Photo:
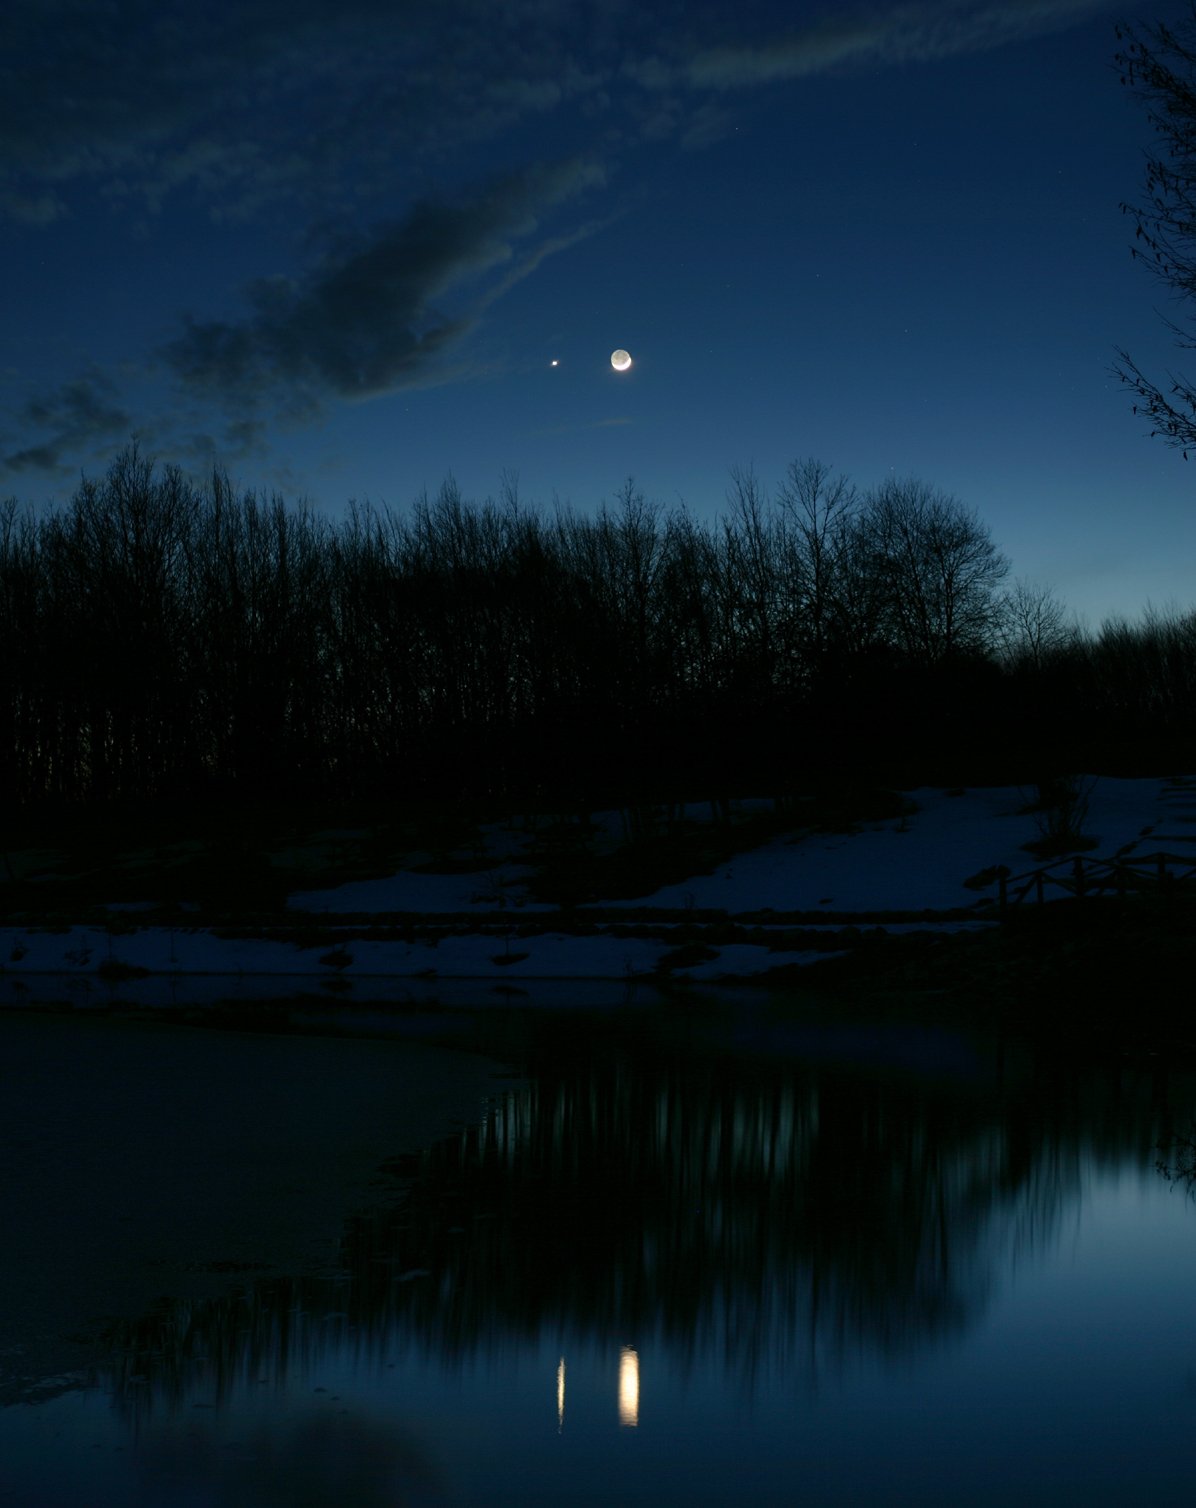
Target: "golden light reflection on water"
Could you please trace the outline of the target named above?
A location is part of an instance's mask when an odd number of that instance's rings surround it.
[[[638,1424],[639,1402],[639,1363],[636,1351],[630,1347],[623,1347],[620,1356],[619,1385],[618,1390],[619,1420],[621,1426],[635,1428]]]
[[[566,1365],[563,1355],[559,1360],[557,1372],[557,1398],[558,1420],[558,1434],[563,1431],[564,1408],[565,1402],[565,1387]]]

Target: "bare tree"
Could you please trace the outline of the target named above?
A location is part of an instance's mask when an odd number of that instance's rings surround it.
[[[1144,731],[1187,730],[1192,726],[1196,692],[1196,612],[1181,613],[1175,609],[1161,611],[1149,606],[1137,624],[1116,617],[1104,621],[1090,651],[1092,682],[1090,696],[1103,716],[1135,730],[1140,737]]]
[[[705,705],[720,684],[721,661],[718,629],[718,551],[709,531],[697,524],[683,508],[669,515],[665,523],[660,588],[670,624],[670,648],[668,694],[674,702]]]
[[[9,795],[9,805],[17,805],[36,789],[38,753],[38,713],[43,699],[44,681],[42,603],[43,593],[36,526],[29,512],[19,510],[15,498],[0,502],[0,785]]]
[[[777,606],[777,553],[767,494],[752,468],[732,467],[732,485],[727,494],[728,512],[722,520],[722,581],[725,603],[729,609],[723,619],[736,641],[738,659],[758,691],[768,684],[775,672],[774,629]]]
[[[1019,579],[997,600],[997,633],[1003,657],[1011,666],[1024,665],[1040,671],[1047,655],[1074,642],[1078,637],[1079,629],[1051,587]]]
[[[931,665],[964,654],[989,651],[993,644],[998,614],[996,591],[1010,567],[977,517],[955,499],[914,479],[884,482],[868,495],[861,520],[860,539],[869,574],[881,583],[889,636],[911,660]]]
[[[781,516],[784,553],[788,564],[787,577],[800,605],[801,634],[806,661],[816,669],[833,643],[843,638],[848,606],[849,539],[857,508],[857,491],[847,478],[834,475],[830,466],[814,458],[791,462],[776,495]]]
[[[1196,6],[1192,4],[1187,27],[1173,28],[1161,23],[1135,29],[1125,24],[1116,28],[1121,49],[1116,55],[1123,84],[1135,91],[1145,103],[1158,139],[1156,149],[1147,156],[1143,203],[1120,206],[1135,221],[1134,259],[1141,260],[1180,304],[1196,298]],[[1184,451],[1196,443],[1196,386],[1184,377],[1169,373],[1164,387],[1145,375],[1126,350],[1118,349],[1114,373],[1137,398],[1133,408],[1152,422],[1151,434]],[[1181,349],[1196,349],[1196,327],[1170,319],[1166,321]]]

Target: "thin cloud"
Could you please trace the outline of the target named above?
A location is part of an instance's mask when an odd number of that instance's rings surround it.
[[[0,213],[17,223],[32,226],[47,226],[66,216],[66,208],[59,196],[52,192],[26,192],[7,190],[0,193]]]
[[[6,108],[0,113],[0,212],[46,224],[81,183],[156,212],[168,197],[187,191],[219,219],[246,219],[280,203],[316,210],[394,192],[410,179],[413,163],[439,171],[452,148],[493,138],[522,120],[546,116],[597,92],[610,68],[594,58],[586,17],[533,0],[436,0],[289,0],[224,0],[198,6],[178,0],[121,0],[118,6],[90,0],[7,0],[0,13],[0,61]],[[597,50],[615,51],[617,25]],[[612,11],[634,13],[630,0],[613,0]]]
[[[406,191],[411,183],[440,180],[454,155],[536,122],[582,141],[676,138],[693,147],[718,139],[726,125],[713,114],[696,121],[672,96],[693,90],[730,91],[852,66],[882,66],[975,51],[1066,27],[1118,9],[1123,0],[930,0],[862,8],[845,0],[823,0],[824,19],[777,33],[778,6],[745,0],[734,7],[686,5],[682,0],[607,0],[582,6],[565,0],[384,0],[215,0],[200,7],[180,0],[9,0],[0,10],[0,212],[29,226],[49,225],[69,211],[74,187],[86,184],[119,201],[155,212],[171,197],[187,193],[217,220],[248,220],[282,204],[309,219]]]
[[[889,66],[990,50],[1016,41],[1062,30],[1116,8],[1116,0],[956,0],[945,5],[904,4],[887,13],[854,17],[838,15],[792,33],[753,45],[726,45],[697,51],[679,70],[680,79],[693,88],[728,90],[799,79],[851,66]]]
[[[586,432],[608,428],[630,426],[635,421],[629,416],[615,416],[587,423],[577,424],[569,424],[534,430],[532,434],[534,438],[559,437],[563,435]]]

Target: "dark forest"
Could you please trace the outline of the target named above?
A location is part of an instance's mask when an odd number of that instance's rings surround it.
[[[354,503],[337,523],[306,507],[235,488],[219,470],[202,486],[130,446],[100,480],[84,480],[67,506],[37,514],[13,500],[0,506],[0,783],[11,811],[67,810],[136,802],[467,798],[484,802],[585,806],[607,799],[681,799],[737,791],[782,796],[807,777],[847,773],[890,782],[1033,779],[1069,768],[1129,772],[1166,764],[1192,734],[1196,703],[1196,614],[1147,612],[1139,623],[1108,622],[1095,632],[1076,627],[1052,592],[1018,583],[982,521],[954,499],[917,480],[891,480],[864,492],[816,460],[798,461],[771,491],[750,472],[734,471],[725,515],[710,524],[648,502],[631,481],[593,516],[525,507],[508,481],[497,500],[469,503],[451,480],[401,512]]]

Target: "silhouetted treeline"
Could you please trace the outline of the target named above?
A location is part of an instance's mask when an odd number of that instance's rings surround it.
[[[129,448],[99,481],[84,481],[68,506],[39,517],[11,502],[0,507],[0,786],[15,805],[103,803],[130,798],[436,796],[564,800],[748,786],[780,792],[805,772],[853,770],[923,779],[1025,756],[1030,763],[1076,738],[1118,749],[1127,739],[1187,737],[1192,727],[1196,616],[1106,626],[1095,639],[1068,627],[1051,593],[1003,586],[1009,568],[981,522],[956,501],[917,481],[888,481],[863,494],[817,461],[797,462],[770,496],[751,473],[735,472],[726,515],[711,524],[648,503],[631,482],[594,516],[527,509],[508,486],[497,502],[467,503],[451,481],[403,512],[352,505],[339,523],[278,498],[236,492],[219,471],[202,487]]]

